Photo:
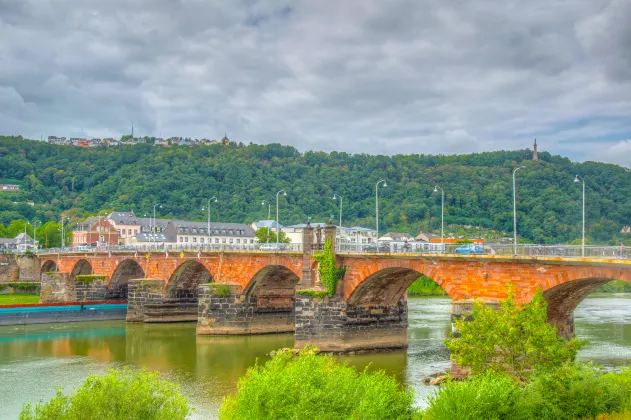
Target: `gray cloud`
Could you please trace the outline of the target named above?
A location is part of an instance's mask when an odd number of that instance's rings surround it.
[[[219,138],[226,130],[233,139],[260,143],[280,142],[300,148],[377,153],[452,153],[529,147],[535,136],[543,149],[581,159],[599,158],[631,166],[628,142],[631,132],[631,0],[518,1],[356,0],[340,2],[248,0],[233,2],[207,2],[199,0],[112,0],[0,0],[0,131],[37,138],[41,134],[102,136],[127,134],[133,121],[139,134]]]

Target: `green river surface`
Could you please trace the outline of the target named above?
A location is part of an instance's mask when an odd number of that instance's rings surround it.
[[[216,418],[223,396],[234,391],[238,378],[258,360],[262,364],[271,350],[293,346],[293,336],[289,334],[235,337],[195,337],[195,324],[127,324],[123,321],[96,322],[0,327],[0,419],[17,419],[23,403],[52,398],[58,384],[68,391],[81,384],[89,373],[102,373],[109,367],[131,366],[160,372],[167,378],[178,383],[195,409],[194,419]],[[419,406],[436,389],[422,384],[423,376],[448,368],[450,358],[442,342],[451,328],[449,313],[449,298],[409,298],[409,347],[405,350],[338,357],[361,369],[383,369],[414,390]],[[576,335],[590,341],[579,354],[580,360],[591,360],[599,364],[615,367],[631,363],[631,295],[593,294],[581,303],[575,312]]]

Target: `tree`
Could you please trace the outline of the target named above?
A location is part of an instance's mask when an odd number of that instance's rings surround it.
[[[268,232],[268,228],[260,228],[254,233],[259,241],[259,243],[263,243],[268,242],[267,238]],[[279,240],[280,243],[290,243],[291,239],[286,236],[285,232],[280,231]],[[277,238],[275,230],[270,228],[269,233],[270,238],[269,241],[271,243],[275,243]]]
[[[292,350],[280,351],[263,366],[259,365],[249,368],[245,376],[239,380],[236,393],[225,398],[220,410],[220,419],[226,420],[255,419],[409,419],[414,415],[412,392],[406,390],[393,378],[380,371],[372,373],[364,372],[359,373],[353,368],[345,364],[339,364],[330,355],[319,355],[313,350],[305,349],[296,356]]]
[[[186,399],[179,389],[178,385],[159,378],[158,373],[150,373],[145,370],[134,372],[126,368],[122,371],[113,369],[108,370],[107,374],[100,376],[90,375],[81,387],[72,395],[64,396],[60,387],[56,395],[48,402],[39,402],[33,407],[30,403],[24,406],[20,415],[19,420],[82,420],[88,418],[96,420],[126,420],[130,419],[147,420],[160,420],[165,419],[182,420],[189,417],[191,410]]]
[[[520,378],[537,368],[554,368],[573,360],[582,343],[575,338],[567,342],[562,338],[557,336],[557,330],[547,323],[547,303],[540,288],[530,303],[520,306],[515,301],[514,286],[508,285],[508,299],[501,302],[499,310],[476,300],[473,307],[472,320],[462,318],[455,321],[455,331],[445,344],[452,353],[453,360],[462,367],[470,368],[474,374],[489,370],[507,373],[515,377]]]

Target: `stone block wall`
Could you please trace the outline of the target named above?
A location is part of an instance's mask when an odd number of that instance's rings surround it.
[[[41,278],[40,303],[69,302],[76,302],[75,281],[71,279],[69,273],[64,273],[55,272],[51,273],[42,273]]]
[[[381,350],[407,347],[407,303],[403,298],[394,305],[378,306],[355,306],[341,300],[336,296],[328,298],[316,298],[306,295],[296,295],[295,334],[295,348],[301,348],[308,344],[317,347],[322,351],[329,352],[345,352],[365,350]]]
[[[19,276],[18,280],[24,282],[35,282],[39,283],[40,279],[40,260],[38,257],[31,255],[16,255],[16,261],[19,271]]]
[[[162,303],[165,297],[165,290],[164,281],[160,279],[137,279],[128,281],[128,305],[126,322],[144,322],[145,318],[144,313],[144,308],[145,304]]]
[[[106,296],[108,291],[107,285],[101,280],[95,280],[94,282],[88,283],[77,282],[75,286],[75,291],[76,301],[80,302],[85,301],[89,302],[92,301],[102,301],[107,300]]]
[[[213,294],[214,285],[205,285],[199,286],[199,307],[198,314],[197,335],[223,335],[260,334],[290,332],[294,332],[294,305],[286,306],[288,302],[284,300],[280,301],[282,306],[271,305],[268,298],[259,306],[258,296],[245,297],[239,285],[228,285],[231,292],[229,296],[222,296]]]

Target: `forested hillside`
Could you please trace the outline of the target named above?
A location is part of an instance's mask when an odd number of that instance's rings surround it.
[[[202,210],[208,197],[217,196],[220,201],[212,206],[212,220],[247,222],[267,217],[267,206],[261,206],[262,199],[271,201],[274,218],[276,192],[285,188],[288,196],[280,198],[280,219],[283,224],[304,222],[308,216],[317,221],[325,221],[333,214],[337,219],[339,200],[332,200],[334,192],[342,196],[344,224],[375,226],[375,183],[381,179],[387,180],[388,188],[380,188],[380,230],[416,232],[419,228],[437,230],[440,226],[440,194],[432,192],[436,183],[445,189],[446,224],[468,224],[512,232],[512,169],[520,165],[526,166],[517,174],[519,230],[525,241],[552,243],[573,241],[580,237],[581,209],[581,185],[573,181],[576,173],[585,177],[587,185],[587,223],[589,240],[594,243],[617,243],[630,235],[620,235],[621,227],[631,224],[631,174],[616,165],[591,162],[579,163],[543,152],[538,162],[531,161],[531,152],[526,150],[447,156],[412,155],[378,156],[359,154],[312,152],[300,153],[293,147],[276,144],[262,145],[249,144],[157,147],[145,145],[87,149],[69,146],[55,146],[14,137],[0,137],[0,179],[20,181],[23,188],[20,192],[0,192],[0,224],[16,219],[58,220],[62,212],[75,220],[85,214],[112,209],[133,210],[139,215],[150,213],[155,203],[163,203],[157,216],[205,220],[206,212]]]

